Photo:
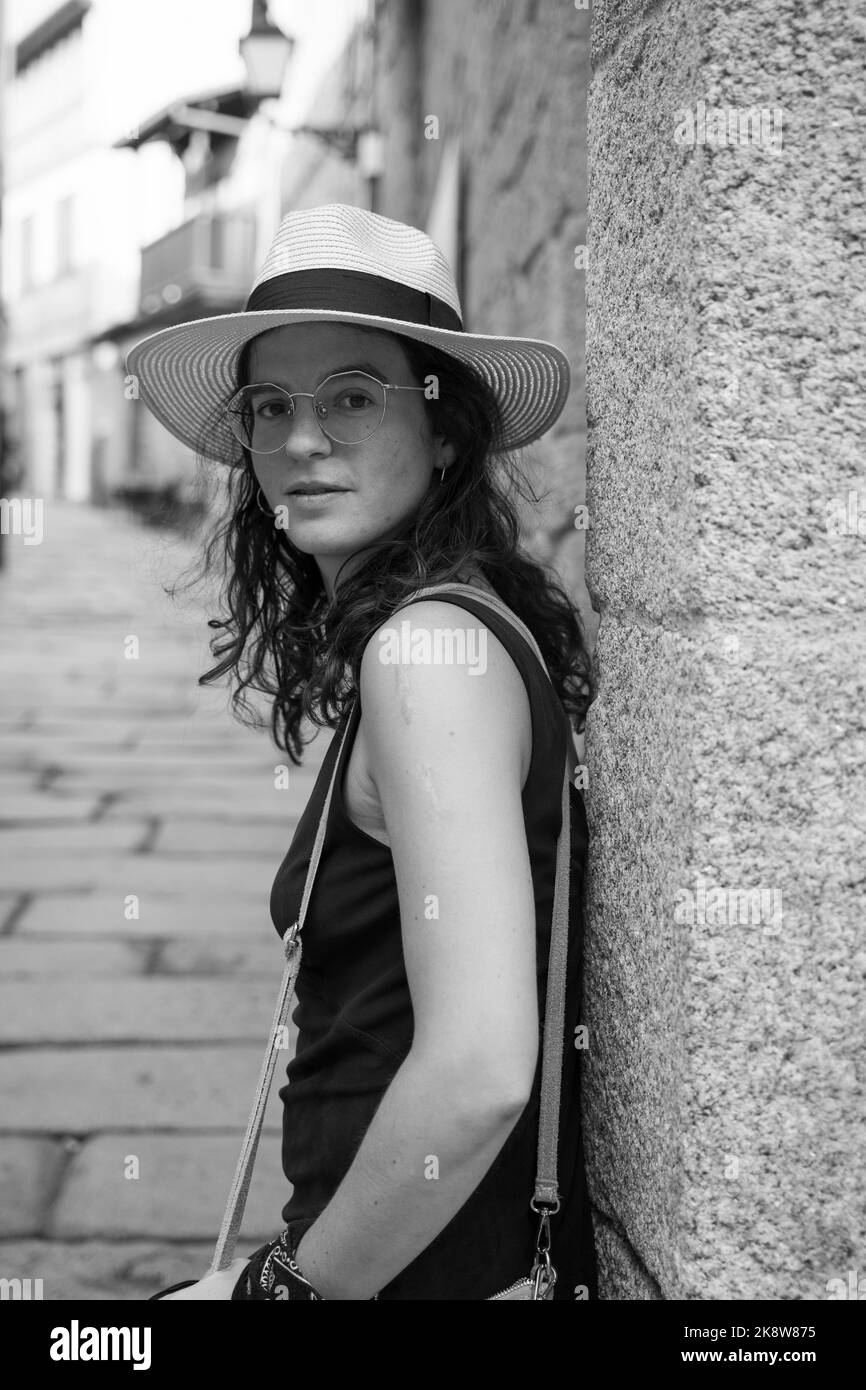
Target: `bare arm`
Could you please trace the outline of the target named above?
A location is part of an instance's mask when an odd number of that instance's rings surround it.
[[[534,899],[521,802],[521,750],[531,736],[529,705],[522,679],[499,641],[487,630],[487,671],[476,676],[460,665],[382,665],[377,636],[368,643],[361,668],[361,696],[371,772],[379,794],[395,864],[405,961],[415,1023],[412,1047],[385,1094],[350,1167],[328,1206],[304,1235],[297,1253],[299,1267],[326,1299],[370,1299],[430,1244],[481,1181],[514,1125],[530,1094],[538,1050]],[[407,609],[413,628],[478,626],[472,616],[444,602],[426,601]]]

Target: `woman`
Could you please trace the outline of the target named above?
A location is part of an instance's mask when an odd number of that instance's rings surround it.
[[[299,764],[303,718],[346,732],[333,740],[271,892],[271,914],[281,935],[295,921],[324,797],[338,752],[341,758],[315,888],[306,917],[295,1015],[299,1041],[280,1094],[284,1108],[283,1168],[292,1188],[280,1237],[231,1267],[165,1295],[173,1298],[488,1299],[529,1273],[539,1220],[530,1206],[536,1158],[540,1057],[555,859],[565,760],[576,761],[568,716],[582,729],[591,686],[579,618],[563,590],[519,548],[517,519],[506,483],[522,487],[509,453],[541,435],[560,414],[570,385],[567,360],[548,343],[466,334],[452,275],[439,250],[418,230],[354,208],[332,205],[286,216],[243,312],[164,330],[134,348],[127,363],[143,401],[173,433],[208,457],[231,464],[228,520],[206,548],[208,564],[221,549],[228,561],[226,637],[211,647],[220,660],[201,682],[233,673],[238,710],[248,686],[272,695],[273,736]],[[580,898],[587,831],[582,801],[573,787],[571,917],[559,1149],[559,1208],[550,1221],[556,1298],[596,1297],[595,1259],[579,1121]],[[550,680],[522,632],[460,585],[488,594],[525,623],[545,657]],[[276,1289],[264,1264],[272,1248],[284,1258]],[[411,598],[430,584],[442,587],[435,597]]]

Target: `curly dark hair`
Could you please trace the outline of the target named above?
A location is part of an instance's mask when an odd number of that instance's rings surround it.
[[[432,374],[438,379],[438,399],[425,400],[434,434],[452,441],[457,455],[440,484],[429,488],[418,509],[396,533],[370,547],[348,581],[335,580],[333,600],[329,600],[315,558],[298,550],[257,503],[258,484],[249,452],[239,442],[237,465],[229,470],[225,515],[203,548],[197,580],[221,572],[220,603],[227,607],[229,616],[209,619],[207,625],[226,635],[208,644],[218,663],[199,677],[198,685],[213,683],[230,671],[236,679],[230,704],[240,722],[262,726],[245,692],[254,689],[272,697],[270,722],[274,742],[299,766],[308,739],[300,737],[303,718],[317,726],[338,727],[360,678],[361,659],[368,638],[417,588],[444,582],[457,582],[468,564],[475,563],[503,601],[529,627],[544,656],[555,689],[573,726],[581,733],[594,690],[580,613],[549,567],[530,557],[521,547],[516,495],[537,504],[539,499],[513,456],[495,449],[502,430],[498,404],[488,385],[470,365],[408,337],[398,336],[418,385]],[[249,341],[239,358],[237,385],[249,384]],[[213,468],[202,452],[199,467]]]

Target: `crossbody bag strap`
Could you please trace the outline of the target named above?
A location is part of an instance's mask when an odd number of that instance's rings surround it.
[[[281,938],[286,961],[268,1044],[263,1060],[257,1084],[254,1101],[231,1186],[220,1232],[215,1248],[208,1274],[223,1270],[231,1264],[244,1212],[269,1092],[283,1031],[286,1027],[301,960],[301,935],[325,836],[330,803],[355,702],[349,708],[311,854],[298,918]]]
[[[557,1161],[565,1018],[570,876],[570,794],[569,761],[566,755],[562,792],[562,822],[557,846],[542,1055],[542,1068],[536,1182],[531,1205],[534,1211],[544,1207],[556,1212],[559,1208]],[[419,589],[412,597],[425,596],[447,591],[460,592],[489,606],[520,631],[535,652],[548,679],[550,675],[538,644],[528,628],[499,598],[470,585],[445,584]]]

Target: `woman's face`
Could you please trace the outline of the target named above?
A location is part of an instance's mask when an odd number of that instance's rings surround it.
[[[344,560],[394,532],[415,513],[434,479],[433,470],[454,462],[453,446],[432,436],[428,408],[423,391],[387,392],[384,420],[372,435],[356,445],[333,442],[318,425],[310,396],[297,398],[293,418],[286,421],[288,436],[285,448],[270,454],[251,453],[255,473],[270,509],[287,508],[280,516],[289,539],[301,551],[316,558],[328,594],[332,596],[334,579]],[[389,384],[419,386],[398,337],[343,324],[315,323],[279,327],[258,337],[250,348],[249,383],[275,383],[288,391],[313,392],[332,373],[353,369],[365,371]],[[343,490],[308,499],[288,495],[300,482],[333,484]],[[353,569],[351,563],[342,571],[341,580]]]

